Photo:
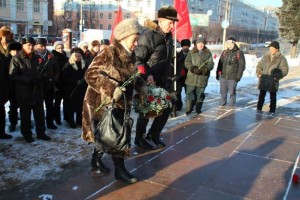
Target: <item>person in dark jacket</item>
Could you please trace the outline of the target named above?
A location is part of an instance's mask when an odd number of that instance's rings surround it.
[[[46,120],[47,128],[52,129],[57,129],[57,127],[54,123],[54,104],[55,86],[58,81],[59,77],[59,72],[57,64],[55,59],[53,55],[50,51],[48,51],[46,47],[48,41],[44,38],[37,38],[36,41],[35,49],[35,53],[41,57],[42,59],[39,60],[40,64],[38,70],[41,72],[39,72],[43,77],[43,81],[44,97],[46,108]]]
[[[58,126],[62,124],[61,119],[61,102],[63,97],[63,93],[62,76],[62,70],[63,66],[67,63],[69,58],[67,56],[65,51],[64,50],[64,45],[62,42],[58,41],[54,43],[54,50],[52,50],[52,53],[57,64],[58,70],[58,80],[55,85],[55,90],[54,109],[53,114],[54,112],[54,120]],[[63,111],[64,119],[66,115],[64,107],[63,108]]]
[[[258,100],[257,105],[257,110],[261,112],[265,100],[265,96],[267,91],[270,93],[270,108],[269,110],[270,114],[274,114],[276,109],[276,96],[279,86],[279,81],[288,74],[289,69],[287,61],[285,57],[281,54],[280,50],[280,46],[277,41],[273,41],[269,46],[269,54],[265,55],[259,62],[256,68],[256,74],[259,79],[258,88],[260,91]]]
[[[144,31],[139,39],[137,48],[134,50],[137,58],[136,65],[146,67],[147,75],[144,77],[147,83],[161,87],[169,91],[171,90],[171,85],[169,80],[172,78],[173,74],[172,63],[174,48],[171,30],[173,29],[175,21],[178,21],[177,16],[177,11],[173,7],[170,6],[166,7],[162,7],[158,12],[158,20],[156,24],[152,21],[149,22],[149,29]],[[165,125],[171,112],[171,108],[166,108],[161,115],[155,118],[148,132],[147,137],[148,140],[153,142],[156,146],[166,146],[161,140],[160,137],[161,132]],[[137,120],[136,131],[135,144],[140,147],[150,149],[154,147],[145,140],[144,136],[149,119],[140,114],[139,115]]]
[[[78,124],[80,127],[82,124],[82,114],[83,100],[86,92],[87,84],[84,78],[84,75],[87,68],[86,64],[83,58],[83,52],[80,48],[74,47],[76,48],[71,49],[70,54],[71,54],[68,62],[64,66],[62,70],[62,74],[63,96],[63,104],[66,114],[66,119],[69,124],[70,128],[76,128]],[[74,115],[76,112],[76,119],[74,122]]]
[[[236,102],[236,91],[237,83],[241,80],[243,73],[245,69],[245,58],[243,52],[237,47],[235,38],[231,37],[230,36],[226,42],[227,49],[223,51],[219,60],[218,67],[216,73],[216,77],[218,81],[219,79],[220,85],[220,91],[221,95],[220,106],[225,106],[227,103],[227,94],[229,93],[230,97],[229,98],[229,106],[234,106]]]
[[[96,57],[100,50],[100,42],[98,40],[94,40],[90,43],[90,47],[89,50],[91,54],[92,60],[95,56]]]
[[[86,41],[82,41],[78,43],[78,47],[83,51],[83,56],[82,58],[84,59],[86,67],[87,66],[88,67],[92,61],[93,59],[93,57],[88,47],[88,43]]]
[[[210,73],[214,66],[212,55],[209,49],[205,46],[206,42],[205,38],[199,36],[196,41],[196,45],[188,54],[185,60],[185,66],[189,69],[185,83],[186,83],[187,92],[186,101],[186,114],[189,115],[192,111],[192,103],[195,99],[196,105],[196,113],[200,115],[205,95],[204,91],[207,85]],[[196,100],[195,97],[195,92],[196,94]]]
[[[176,117],[176,111],[180,111],[181,110],[183,105],[181,93],[182,93],[182,88],[184,88],[186,92],[186,86],[185,82],[188,70],[185,66],[185,61],[186,57],[188,54],[191,43],[189,39],[183,39],[181,42],[181,48],[180,52],[177,53],[176,58],[176,64],[177,64],[176,68],[178,80],[176,82],[177,89],[176,92],[176,100],[175,104],[173,104],[172,108],[171,117]]]
[[[103,49],[110,45],[110,40],[108,39],[102,39],[100,42],[100,51],[99,52],[103,51]]]
[[[36,128],[37,139],[41,139],[47,141],[51,140],[51,138],[45,134],[45,121],[43,101],[44,98],[43,93],[43,77],[37,69],[41,67],[39,62],[42,58],[34,53],[34,49],[35,41],[32,37],[26,37],[22,39],[22,45],[23,49],[21,55],[13,57],[10,66],[10,74],[12,79],[15,83],[15,94],[17,103],[20,107],[21,123],[21,132],[25,139],[29,143],[34,141],[32,136],[31,125],[31,110],[33,112]]]

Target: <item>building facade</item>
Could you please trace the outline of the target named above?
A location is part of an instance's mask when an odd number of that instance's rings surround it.
[[[52,22],[49,18],[48,3],[53,5],[53,1],[41,0],[0,0],[0,26],[5,25],[11,27],[12,31],[16,34],[24,35],[33,34],[48,34],[49,26],[51,26]]]

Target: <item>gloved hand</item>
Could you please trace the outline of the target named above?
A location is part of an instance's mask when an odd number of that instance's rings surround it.
[[[115,101],[119,101],[122,96],[123,92],[127,91],[126,90],[126,88],[121,87],[117,87],[114,92],[113,94],[113,98]]]
[[[197,66],[191,66],[190,70],[193,74],[194,72],[194,70],[198,68]]]
[[[195,68],[193,71],[193,73],[197,75],[201,75],[202,74],[202,70],[198,68]]]
[[[208,70],[206,66],[204,66],[200,68],[201,72],[202,75],[206,75],[208,72]]]
[[[279,81],[279,74],[278,73],[274,73],[273,78],[275,79],[273,80]]]

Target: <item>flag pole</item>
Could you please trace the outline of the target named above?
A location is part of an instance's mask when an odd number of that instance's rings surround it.
[[[177,48],[176,50],[177,44],[177,38],[176,34],[177,36],[176,30],[177,32],[177,24],[175,24],[175,34],[174,41],[175,39],[174,44],[174,76],[176,76],[177,66],[177,58],[176,60],[177,54]],[[174,81],[174,91],[177,91],[176,82],[178,81]],[[175,21],[174,23],[176,23]]]

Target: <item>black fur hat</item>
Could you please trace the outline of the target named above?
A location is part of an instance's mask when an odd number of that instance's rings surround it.
[[[82,49],[78,47],[75,47],[71,49],[70,54],[76,53],[80,53],[83,57],[84,53]]]
[[[17,50],[18,51],[22,50],[22,44],[18,42],[12,42],[10,43],[9,43],[7,48],[8,52],[12,51],[13,50]]]
[[[36,40],[35,42],[34,38],[30,37],[23,37],[21,43],[22,45],[28,43],[32,43],[30,44],[35,45],[36,44]]]
[[[164,18],[174,21],[179,21],[177,17],[177,12],[175,8],[171,6],[165,6],[161,8],[158,11],[158,18]]]
[[[46,45],[45,46],[47,45],[47,40],[44,38],[37,38],[36,40],[36,44]]]
[[[191,45],[191,41],[188,39],[184,39],[182,40],[181,41],[181,47],[185,46],[189,46],[190,47]]]
[[[110,45],[110,41],[107,39],[103,39],[100,41],[101,45]]]

